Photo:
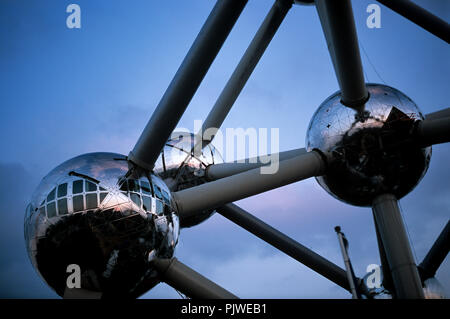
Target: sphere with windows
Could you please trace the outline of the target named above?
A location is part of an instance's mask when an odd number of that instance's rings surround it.
[[[40,183],[33,195],[25,216],[25,238],[29,257],[35,268],[41,276],[60,296],[64,296],[67,288],[68,266],[74,264],[80,267],[82,289],[101,292],[103,297],[137,297],[159,282],[156,271],[151,267],[151,259],[156,258],[171,258],[178,240],[179,230],[179,221],[172,202],[170,191],[159,177],[151,175],[137,179],[125,178],[128,168],[128,163],[125,156],[113,153],[92,153],[79,156],[65,162],[50,172]]]

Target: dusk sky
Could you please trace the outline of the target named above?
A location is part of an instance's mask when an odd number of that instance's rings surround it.
[[[2,154],[0,163],[0,298],[54,298],[58,297],[38,276],[28,259],[23,238],[23,220],[26,207],[33,191],[44,176],[57,165],[80,154],[103,151],[127,154],[131,150],[215,3],[211,0],[170,1],[42,0],[1,0],[0,5],[0,124]],[[280,128],[280,151],[304,147],[307,126],[314,112],[327,97],[339,89],[315,7],[294,5],[266,51],[223,125],[224,128]],[[201,225],[182,230],[175,257],[242,298],[351,298],[349,293],[220,216],[216,214]],[[450,71],[450,48],[446,43],[381,5],[381,29],[368,29],[366,7],[376,1],[352,0],[366,82],[385,83],[398,89],[414,100],[424,114],[449,107]],[[364,277],[368,264],[380,264],[371,210],[347,205],[330,196],[312,178],[237,202],[243,208],[340,266],[344,265],[334,227],[340,224],[350,243],[349,252],[357,276]],[[419,185],[400,202],[416,262],[420,263],[450,217],[450,145],[434,145],[429,171]],[[272,0],[250,0],[192,100],[178,126],[193,130],[195,121],[205,118],[271,6]],[[418,4],[450,22],[450,1],[434,0],[416,0]],[[81,6],[81,29],[68,29],[66,8],[71,2]],[[161,283],[142,298],[180,298],[175,290]],[[450,294],[450,264],[447,257],[435,276]]]

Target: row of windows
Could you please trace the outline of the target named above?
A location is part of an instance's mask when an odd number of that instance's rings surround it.
[[[121,186],[121,191],[125,193],[128,192],[142,193],[144,195],[151,195],[151,186],[149,182],[130,179],[127,179]],[[153,183],[153,190],[156,197],[170,205],[169,195],[166,191],[162,189],[157,185]]]
[[[72,185],[72,194],[79,194],[85,192],[97,192],[99,188],[101,191],[106,191],[106,189],[102,187],[98,187],[95,183],[85,180],[75,180]],[[67,196],[68,192],[68,183],[63,183],[52,189],[52,190],[48,195],[46,199],[48,203],[55,200],[55,194],[59,198]],[[41,205],[45,204],[43,202]]]
[[[73,208],[73,212],[82,212],[80,211],[95,209],[99,206],[98,203],[103,201],[107,194],[108,193],[99,193],[99,199],[96,192],[92,194],[80,195],[73,196],[72,201]],[[68,212],[68,198],[64,198],[56,201],[52,201],[45,206],[40,207],[40,212],[43,216],[47,212],[47,218],[51,218],[57,216],[66,215]],[[151,197],[143,195],[142,197],[138,194],[130,193],[130,199],[139,207],[143,209],[148,212],[152,211],[151,210]],[[164,209],[169,208],[160,200],[156,200],[156,214],[160,214],[164,213]]]
[[[72,182],[72,202],[73,212],[78,212],[97,208],[107,195],[106,189],[86,180],[77,180]],[[59,215],[65,215],[69,212],[67,194],[68,196],[68,183],[63,183],[53,189],[42,203],[40,209],[40,213],[50,218]],[[127,196],[139,207],[147,211],[151,211],[151,186],[149,182],[129,179],[124,182],[121,187],[122,193]],[[160,200],[156,200],[156,213],[159,214],[163,213],[167,206],[170,206],[170,201],[168,193],[156,185],[153,185],[155,196]],[[47,202],[45,206],[45,201]]]
[[[107,194],[106,192],[102,192],[98,193],[96,192],[94,193],[82,194],[73,196],[72,198],[73,212],[78,212],[90,209],[94,209],[98,207],[100,203],[104,200]],[[42,213],[44,216],[46,211],[48,218],[54,217],[58,215],[65,215],[69,212],[68,205],[68,198],[62,198],[50,202],[40,208],[41,215]]]
[[[98,193],[91,193],[72,196],[72,205],[74,213],[89,210],[96,209],[105,198],[107,194],[106,192],[102,192]],[[39,212],[43,215],[47,214],[47,218],[65,215],[69,212],[68,205],[68,198],[63,198],[51,202],[41,207]],[[142,195],[134,193],[129,193],[129,198],[139,207],[148,212],[150,212],[152,208],[150,196]],[[156,214],[160,214],[164,213],[164,209],[168,209],[168,205],[162,201],[157,199],[155,202],[156,204]]]

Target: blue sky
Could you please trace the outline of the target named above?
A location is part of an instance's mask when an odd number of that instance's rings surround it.
[[[58,164],[80,154],[97,151],[110,151],[128,155],[213,6],[215,1],[108,1],[104,0],[40,1],[2,0],[0,4],[0,127],[2,156],[0,160],[0,272],[0,297],[52,298],[56,296],[36,275],[26,255],[23,237],[23,216],[27,202],[42,177]],[[316,108],[338,88],[315,7],[293,6],[224,123],[223,127],[280,128],[280,150],[303,147],[307,125]],[[176,256],[182,261],[241,297],[282,298],[349,298],[348,293],[216,214],[206,222],[194,228],[182,230]],[[450,50],[448,45],[381,5],[381,29],[367,29],[365,22],[367,5],[376,1],[352,1],[359,39],[367,54],[361,53],[367,79],[371,82],[385,82],[407,94],[426,113],[448,107],[448,90],[450,86]],[[238,204],[285,233],[343,267],[343,262],[333,227],[340,224],[350,242],[350,253],[357,276],[363,276],[368,264],[379,262],[371,210],[349,206],[332,198],[312,179],[242,200]],[[430,168],[422,183],[400,202],[417,263],[421,261],[450,216],[450,150],[447,144],[434,147]],[[248,3],[181,120],[178,126],[193,129],[194,120],[205,118],[273,2],[269,0],[253,0]],[[415,1],[445,20],[450,21],[450,2],[438,0]],[[66,6],[75,2],[81,6],[82,29],[66,28]],[[179,298],[174,289],[162,284],[146,294],[144,298]],[[450,288],[450,265],[447,258],[436,275],[448,292]],[[378,77],[371,62],[382,78]]]

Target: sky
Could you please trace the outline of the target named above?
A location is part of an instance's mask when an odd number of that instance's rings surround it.
[[[84,153],[104,151],[126,154],[131,150],[212,8],[215,2],[204,0],[180,1],[70,0],[47,1],[1,0],[0,5],[0,150],[0,280],[0,298],[54,298],[58,297],[36,274],[27,256],[23,236],[23,219],[27,203],[41,179],[54,167],[71,158]],[[223,128],[280,128],[280,151],[304,147],[307,126],[314,112],[327,97],[339,89],[315,7],[294,5],[291,9],[223,124]],[[241,298],[351,298],[349,293],[215,213],[208,221],[192,228],[182,229],[175,255],[180,260]],[[424,114],[448,107],[448,90],[450,86],[450,49],[447,44],[381,5],[381,29],[368,29],[366,7],[375,1],[353,0],[353,8],[367,82],[385,83],[398,89],[413,99]],[[350,242],[349,251],[356,275],[363,277],[369,264],[380,264],[371,210],[347,205],[331,197],[312,178],[239,201],[238,205],[340,266],[344,265],[334,227],[339,224]],[[419,264],[450,217],[450,147],[444,144],[435,146],[428,173],[417,187],[400,201],[403,216],[416,260]],[[193,129],[195,121],[205,118],[274,1],[249,1],[179,123],[179,127]],[[416,0],[419,4],[445,20],[450,21],[450,2],[438,0]],[[66,8],[72,2],[81,7],[81,29],[68,29]],[[180,298],[175,290],[161,283],[141,298]],[[435,276],[450,295],[450,265],[448,256]]]

